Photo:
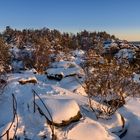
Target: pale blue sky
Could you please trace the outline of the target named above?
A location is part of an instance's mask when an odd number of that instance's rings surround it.
[[[20,29],[27,28],[40,28],[47,27],[53,29],[55,28],[61,31],[75,32],[80,31],[84,29],[91,31],[106,31],[112,34],[116,35],[122,39],[135,40],[140,40],[140,0],[0,0],[0,30],[2,31],[5,27],[5,26],[9,25],[14,28]]]

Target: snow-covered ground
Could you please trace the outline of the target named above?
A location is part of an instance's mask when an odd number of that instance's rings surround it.
[[[97,119],[96,114],[90,108],[88,104],[88,98],[83,87],[80,85],[83,81],[84,77],[84,73],[79,65],[81,60],[80,58],[84,56],[84,52],[75,52],[75,62],[61,61],[58,63],[54,63],[50,69],[48,69],[47,74],[54,75],[63,73],[63,77],[60,81],[53,79],[48,79],[46,74],[42,75],[36,74],[34,70],[27,71],[23,71],[20,73],[8,74],[8,84],[0,96],[0,135],[2,135],[6,132],[9,133],[9,138],[13,138],[15,132],[16,130],[16,136],[21,140],[52,140],[52,130],[59,140],[121,140],[140,140],[140,98],[136,98],[130,97],[126,99],[126,104],[122,107],[113,115],[110,118],[106,119],[101,118]],[[95,110],[99,103],[92,99],[93,106]],[[1,139],[6,140],[8,135],[4,135]],[[15,96],[17,104],[12,102]],[[12,109],[16,107],[16,111]],[[7,131],[10,126],[9,132]],[[54,124],[54,127],[51,125]],[[17,115],[14,117],[13,115]]]
[[[123,140],[139,140],[140,138],[140,108],[139,110],[140,104],[140,98],[128,98],[126,103],[127,104],[123,106],[125,107],[123,107],[118,111],[125,117],[127,117],[125,118],[129,121],[128,130],[126,134],[122,139]]]
[[[19,122],[18,121],[18,126],[17,135],[21,137],[22,138],[26,137],[32,139],[39,139],[40,135],[46,135],[50,137],[51,132],[48,127],[46,121],[45,117],[41,116],[37,110],[34,114],[33,107],[33,94],[32,90],[34,90],[39,94],[41,98],[48,107],[55,122],[59,123],[62,121],[67,120],[71,117],[75,116],[79,110],[80,105],[86,105],[87,101],[87,98],[83,96],[75,94],[65,89],[55,86],[51,84],[45,84],[44,82],[40,81],[36,84],[29,83],[22,85],[18,82],[21,79],[26,78],[30,76],[33,77],[33,75],[29,74],[15,74],[9,76],[9,83],[5,90],[5,91],[0,97],[0,105],[1,103],[0,110],[1,115],[0,122],[0,131],[2,135],[6,130],[9,124],[11,123],[13,114],[12,107],[12,94],[14,94],[16,98],[17,102],[17,111]],[[58,134],[63,133],[59,137],[59,139],[64,139],[64,137],[67,137],[64,131],[56,130]],[[41,104],[37,98],[36,100],[37,104],[43,109],[42,105],[39,104]],[[10,130],[10,136],[12,136],[13,132],[14,131]]]
[[[80,110],[82,117],[79,121],[72,122],[68,125],[64,127],[55,127],[55,133],[60,140],[68,139],[69,140],[94,140],[92,139],[101,140],[117,140],[121,139],[116,135],[118,134],[112,132],[121,130],[122,123],[120,115],[121,114],[124,116],[128,124],[125,126],[129,128],[125,135],[122,139],[125,140],[136,140],[140,139],[140,110],[139,112],[140,98],[131,98],[127,99],[126,105],[118,110],[120,114],[116,113],[112,119],[106,120],[100,119],[96,119],[94,112],[92,112],[88,106],[88,97],[81,94],[83,93],[79,94],[74,93],[67,89],[59,87],[60,84],[56,83],[47,79],[44,82],[45,76],[36,75],[26,72],[22,74],[13,74],[9,75],[8,85],[5,89],[4,93],[0,97],[0,115],[1,113],[0,122],[0,133],[3,134],[8,128],[8,127],[12,121],[13,114],[12,99],[12,94],[14,94],[16,98],[17,102],[17,109],[18,123],[17,136],[22,139],[26,138],[34,140],[42,139],[43,136],[47,140],[51,139],[51,130],[49,126],[46,121],[46,118],[40,114],[38,110],[34,111],[33,99],[34,99],[32,90],[35,90],[37,92],[48,108],[52,116],[55,123],[60,123],[76,115]],[[38,81],[34,84],[35,83],[28,83],[23,85],[19,83],[19,80],[23,78],[28,78],[31,77],[36,77]],[[36,102],[45,113],[45,110],[38,97],[35,98]],[[14,133],[15,127],[12,127],[9,132],[11,137]],[[2,138],[5,140],[6,136]],[[15,125],[16,127],[16,120]]]

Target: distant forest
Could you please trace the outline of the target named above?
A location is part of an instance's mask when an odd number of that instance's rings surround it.
[[[68,33],[62,33],[59,31],[55,29],[53,30],[47,29],[49,28],[35,29],[25,29],[21,30],[13,29],[9,26],[6,27],[6,28],[0,35],[4,40],[7,44],[13,44],[17,46],[19,48],[21,48],[25,46],[34,46],[40,43],[44,44],[44,43],[50,46],[55,48],[56,47],[62,49],[63,46],[63,49],[67,48],[71,49],[75,49],[77,48],[85,50],[91,47],[95,47],[101,43],[102,43],[107,40],[112,40],[112,39],[116,40],[117,38],[113,35],[111,35],[105,32],[106,31],[100,32],[90,32],[85,30],[80,32],[76,34]]]

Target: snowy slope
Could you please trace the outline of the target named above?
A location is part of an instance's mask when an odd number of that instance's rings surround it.
[[[21,78],[29,77],[29,74],[15,74],[10,76],[9,81],[9,85],[5,88],[5,93],[1,96],[0,101],[1,107],[0,105],[0,110],[3,117],[0,118],[0,133],[3,134],[6,130],[7,126],[11,123],[12,117],[11,119],[12,113],[12,92],[15,96],[17,101],[18,127],[16,135],[22,139],[25,138],[36,140],[40,139],[44,136],[46,136],[46,140],[49,140],[51,137],[51,131],[49,126],[46,122],[46,120],[44,116],[40,115],[40,114],[37,110],[34,114],[33,107],[33,96],[32,89],[33,89],[39,94],[42,99],[47,99],[46,104],[54,117],[53,119],[56,121],[61,122],[61,120],[68,119],[68,118],[73,116],[79,111],[79,107],[82,114],[82,119],[76,123],[73,123],[67,127],[62,129],[59,129],[55,128],[55,131],[60,140],[67,139],[73,139],[75,138],[75,134],[73,132],[78,129],[79,136],[79,140],[85,137],[90,132],[88,132],[90,128],[96,133],[91,133],[91,137],[87,138],[87,140],[89,139],[90,140],[93,135],[94,134],[94,138],[98,139],[109,139],[107,140],[114,139],[120,139],[116,136],[114,136],[95,120],[87,119],[89,118],[86,114],[85,110],[82,110],[82,106],[87,106],[87,97],[73,93],[65,89],[55,86],[48,84],[43,83],[42,81],[38,81],[38,83],[36,84],[29,83],[24,85],[22,85],[17,81]],[[15,129],[16,128],[12,128],[9,133],[11,137],[12,136]],[[100,131],[101,131],[103,135],[102,136],[101,138],[97,135]],[[88,125],[87,133],[85,130],[85,135],[83,132],[87,127]],[[94,117],[94,113],[90,112],[90,115],[91,113]],[[32,75],[30,74],[30,76],[34,76]],[[68,127],[73,127],[71,128]]]
[[[140,103],[140,98],[135,98],[129,97],[126,101],[126,105],[118,110],[117,112],[108,119],[102,119],[104,118],[97,119],[95,113],[90,108],[88,104],[88,98],[86,94],[84,89],[81,84],[84,78],[84,74],[82,68],[77,64],[80,62],[78,59],[84,55],[84,52],[74,52],[77,58],[78,62],[61,61],[52,64],[52,68],[47,71],[51,74],[62,73],[66,76],[62,78],[61,81],[52,80],[48,79],[45,74],[40,75],[35,72],[35,70],[26,71],[22,71],[19,73],[9,74],[8,84],[5,89],[2,95],[0,95],[0,135],[4,134],[12,123],[13,122],[13,124],[9,131],[9,137],[13,138],[17,125],[18,125],[16,134],[18,138],[22,140],[26,139],[35,140],[52,140],[52,127],[50,127],[50,122],[56,124],[60,124],[66,121],[70,122],[65,126],[58,127],[58,125],[54,126],[54,132],[58,139],[59,140],[120,140],[119,135],[124,140],[136,140],[140,139],[140,113],[139,109]],[[17,103],[16,117],[18,118],[18,122],[15,117],[13,121],[13,94],[15,96]],[[92,102],[94,110],[98,107],[99,103],[93,99]],[[80,117],[73,121],[70,121],[80,112]],[[45,109],[44,105],[41,103],[41,99],[46,106],[50,113]],[[34,96],[34,90],[39,96]],[[0,139],[6,140],[6,135]],[[20,81],[24,81],[25,83],[20,85]],[[36,82],[34,83],[30,82],[34,79]],[[79,74],[83,75],[79,78]],[[28,81],[27,84],[25,81]]]

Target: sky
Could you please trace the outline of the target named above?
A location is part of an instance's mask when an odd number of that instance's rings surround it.
[[[105,31],[111,34],[115,35],[121,39],[125,39],[131,41],[140,41],[140,0],[0,0],[0,31],[4,30],[6,26],[10,26],[10,27],[19,29],[28,28],[41,28],[46,27],[52,29],[57,29],[63,32],[70,32],[75,33],[85,29],[89,31]]]

